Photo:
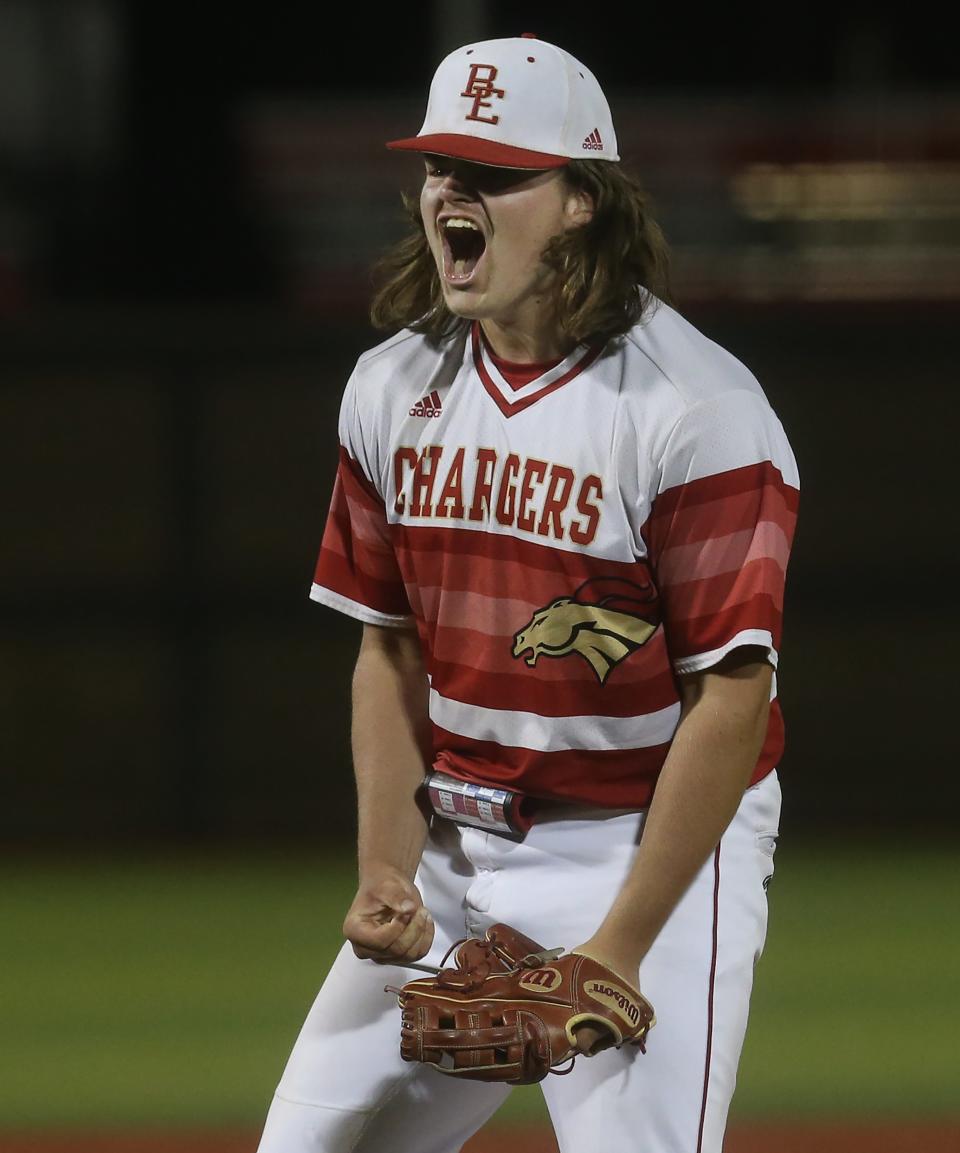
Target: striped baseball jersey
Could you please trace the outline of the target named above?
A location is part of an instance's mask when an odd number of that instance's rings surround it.
[[[368,624],[417,628],[430,681],[429,704],[436,768],[461,779],[518,789],[530,796],[615,807],[646,807],[679,721],[678,675],[707,669],[739,645],[761,646],[777,668],[785,574],[798,506],[798,467],[783,429],[750,370],[662,302],[629,333],[600,345],[584,345],[533,379],[508,379],[499,370],[477,322],[438,345],[407,329],[361,356],[342,396],[339,465],[311,596]],[[774,680],[769,726],[753,781],[774,768],[783,749],[783,724]]]

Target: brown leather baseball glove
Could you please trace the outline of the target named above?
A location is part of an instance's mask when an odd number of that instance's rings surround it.
[[[653,1009],[640,992],[602,963],[584,954],[546,949],[510,926],[498,923],[488,930],[485,939],[468,938],[456,946],[455,967],[442,969],[433,977],[418,979],[387,991],[396,992],[402,1012],[401,1053],[404,1060],[429,1063],[445,1074],[477,1080],[525,1084],[539,1082],[550,1072],[569,1073],[578,1050],[574,1030],[585,1023],[610,1030],[617,1048],[626,1043],[635,1044],[644,1052],[644,1039],[655,1021]]]

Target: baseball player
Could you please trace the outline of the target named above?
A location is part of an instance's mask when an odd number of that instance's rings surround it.
[[[346,939],[290,1055],[267,1119],[260,1153],[454,1153],[497,1110],[510,1087],[459,1079],[400,1057],[398,1003],[383,988],[412,979],[411,963],[437,964],[455,942],[503,921],[546,945],[579,950],[603,962],[652,1002],[658,1019],[643,1053],[588,1023],[577,1030],[574,1070],[541,1083],[562,1152],[719,1153],[747,1020],[754,963],[762,950],[781,799],[776,769],[784,738],[776,685],[785,571],[799,502],[797,467],[784,431],[752,373],[667,304],[665,247],[637,184],[621,170],[610,109],[594,74],[563,49],[529,36],[464,45],[439,64],[420,133],[389,146],[421,154],[425,169],[414,231],[387,260],[373,318],[397,333],[360,357],[344,393],[339,426],[340,462],[311,596],[364,625],[353,683],[353,745],[359,816],[359,887],[343,924]]]

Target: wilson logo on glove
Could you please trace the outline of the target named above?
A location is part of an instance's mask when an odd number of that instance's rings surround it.
[[[627,1022],[633,1025],[638,1025],[642,1015],[641,1006],[633,1001],[626,991],[618,986],[601,984],[594,982],[587,986],[585,991],[593,998],[608,1005],[621,1015]]]
[[[554,989],[562,984],[563,978],[558,969],[551,967],[544,967],[528,971],[521,974],[518,979],[518,985],[522,988],[537,991]]]

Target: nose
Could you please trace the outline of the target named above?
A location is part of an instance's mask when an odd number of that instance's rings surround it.
[[[468,170],[458,165],[452,165],[445,174],[441,187],[441,192],[445,199],[474,199],[476,195],[476,188],[469,178]]]

